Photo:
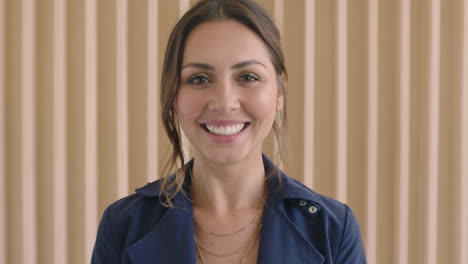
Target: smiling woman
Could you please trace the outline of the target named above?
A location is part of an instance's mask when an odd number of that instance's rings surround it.
[[[256,160],[261,163],[262,143],[271,129],[276,113],[283,104],[283,97],[278,88],[276,74],[268,53],[267,49],[261,39],[244,25],[234,20],[225,20],[201,24],[193,30],[187,39],[182,64],[179,89],[176,99],[176,111],[181,127],[194,147],[195,168],[207,162],[213,165],[238,165]],[[244,173],[244,177],[251,177]]]
[[[345,263],[366,263],[359,228],[351,210],[348,206],[316,193],[281,172],[274,163],[262,154],[262,145],[272,129],[282,151],[286,128],[285,89],[287,76],[282,53],[279,32],[264,10],[251,0],[202,0],[187,12],[175,26],[168,43],[163,71],[161,89],[162,118],[173,148],[168,168],[177,167],[175,173],[164,175],[162,179],[137,189],[137,193],[115,202],[105,212],[100,225],[93,255],[92,263]],[[180,128],[185,133],[193,148],[193,159],[186,163],[182,149]]]

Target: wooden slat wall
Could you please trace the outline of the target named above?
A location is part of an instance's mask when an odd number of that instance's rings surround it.
[[[461,109],[461,125],[460,142],[461,149],[459,159],[460,168],[458,174],[459,186],[458,191],[459,209],[459,216],[457,229],[459,229],[457,242],[458,258],[458,263],[464,263],[468,262],[468,251],[463,249],[468,248],[468,168],[468,3],[466,0],[463,4],[463,11],[462,15],[463,19],[463,34],[462,49],[461,76],[462,74],[460,103]]]
[[[62,242],[68,240],[67,232],[68,228],[67,215],[67,161],[67,153],[66,130],[67,130],[66,105],[67,88],[66,83],[66,62],[67,58],[66,53],[66,0],[54,0],[53,5],[53,17],[54,21],[53,38],[53,91],[53,135],[54,139],[53,144],[53,204],[53,243],[52,258],[54,263],[66,263],[68,252],[67,244]]]
[[[378,164],[378,115],[379,111],[378,105],[379,101],[378,82],[378,73],[379,69],[378,54],[378,0],[370,0],[368,8],[368,43],[369,47],[368,62],[368,81],[367,117],[367,163],[365,184],[366,186],[366,197],[365,224],[368,228],[363,230],[364,240],[367,246],[367,257],[369,263],[376,263],[377,243],[377,178],[378,172],[377,168]]]
[[[410,2],[406,0],[400,0],[401,7],[400,22],[400,62],[399,99],[400,103],[399,110],[399,135],[398,172],[397,185],[395,195],[395,201],[397,208],[394,219],[396,224],[396,236],[394,243],[395,254],[397,263],[408,264],[409,208],[409,188],[410,166],[410,88],[410,36],[411,32],[410,17]]]
[[[346,0],[296,0],[258,0],[269,11],[282,32],[289,77],[287,86],[289,111],[289,158],[283,167],[289,175],[300,180],[318,192],[347,203],[352,207],[361,226],[369,263],[468,263],[468,104],[468,2],[463,0]],[[0,263],[89,263],[100,217],[107,205],[148,182],[159,178],[169,151],[169,145],[159,118],[159,80],[164,51],[170,30],[180,16],[196,1],[144,0],[0,0],[0,234]],[[276,147],[270,137],[265,152],[274,154]]]
[[[85,255],[84,260],[91,259],[91,254],[94,240],[97,229],[99,213],[98,212],[98,179],[97,168],[99,165],[99,159],[97,146],[98,136],[98,90],[97,81],[98,77],[97,72],[98,65],[97,56],[97,40],[98,36],[97,25],[97,2],[93,0],[84,0],[84,12],[83,16],[84,30],[84,44],[83,42],[84,54],[84,97],[83,103],[84,117],[84,128],[82,133],[84,134],[84,161],[83,165],[84,169],[84,187],[81,193],[85,198],[84,211],[84,224],[83,228],[84,234],[84,251]],[[117,176],[118,187],[122,178]]]
[[[5,103],[6,105],[5,72],[5,66],[6,62],[5,53],[5,19],[0,19],[0,233],[3,234],[0,238],[0,264],[5,264],[6,262],[7,231],[6,222],[7,205],[6,198],[6,163],[5,165],[6,157],[6,145],[5,141],[6,137],[6,110]],[[5,18],[5,0],[0,0],[0,17]]]

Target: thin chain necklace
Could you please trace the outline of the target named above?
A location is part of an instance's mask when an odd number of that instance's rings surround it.
[[[231,256],[235,254],[248,247],[253,240],[255,240],[256,236],[257,233],[260,232],[262,225],[263,224],[260,224],[258,229],[257,232],[253,232],[251,236],[248,238],[246,242],[237,249],[231,252],[222,254],[215,253],[211,251],[210,251],[203,246],[201,244],[195,235],[195,241],[201,249],[210,255],[218,257],[226,257]]]
[[[207,234],[215,236],[222,237],[232,236],[237,234],[243,231],[255,221],[261,215],[262,211],[263,210],[259,210],[259,213],[254,216],[247,224],[239,229],[229,233],[216,233],[208,230],[198,223],[194,216],[194,221],[196,225],[200,228],[200,230]]]
[[[262,224],[261,222],[258,229],[258,232],[256,232],[257,235],[253,241],[252,245],[244,258],[242,259],[241,264],[245,264],[245,263],[253,250],[259,238],[261,232]],[[198,240],[195,235],[195,243],[199,259],[200,259],[201,264],[204,264],[204,261],[201,253],[201,249],[202,249],[208,253],[213,255],[216,256],[202,247],[201,246]],[[242,249],[246,247],[250,244],[250,238],[249,240],[245,247],[243,246],[240,248]],[[229,255],[223,255],[226,257]],[[235,254],[233,253],[228,256]]]

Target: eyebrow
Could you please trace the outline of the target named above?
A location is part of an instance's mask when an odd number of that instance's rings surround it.
[[[205,63],[189,63],[184,65],[180,68],[183,69],[189,67],[200,68],[198,69],[209,70],[215,70],[215,67],[209,64]],[[240,62],[235,64],[231,66],[231,69],[237,69],[248,66],[254,64],[256,64],[266,68],[266,66],[260,62],[256,60],[248,60],[246,61]]]

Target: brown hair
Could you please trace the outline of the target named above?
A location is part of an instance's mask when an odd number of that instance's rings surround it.
[[[173,147],[171,155],[164,168],[161,192],[165,199],[161,199],[166,206],[172,206],[172,200],[177,193],[182,190],[186,169],[181,143],[181,134],[174,103],[179,89],[179,79],[183,54],[187,37],[195,27],[205,22],[233,19],[246,26],[261,38],[270,54],[271,60],[277,75],[277,82],[284,101],[283,108],[277,112],[272,128],[277,142],[278,149],[275,159],[276,163],[282,162],[286,146],[285,142],[286,132],[286,94],[282,78],[286,79],[287,75],[281,45],[281,39],[279,31],[263,8],[252,0],[202,0],[192,7],[176,24],[170,36],[166,49],[161,82],[161,91],[162,119],[165,130]],[[180,166],[173,178],[167,173]]]

